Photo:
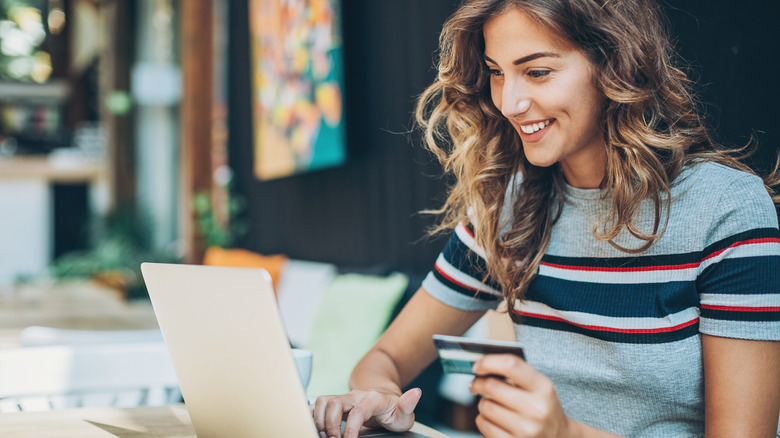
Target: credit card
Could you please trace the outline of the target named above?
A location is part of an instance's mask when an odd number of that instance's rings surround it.
[[[522,359],[525,359],[524,352],[521,344],[516,342],[487,340],[463,337],[441,335],[435,334],[432,338],[437,349],[441,364],[444,371],[450,373],[473,374],[472,368],[475,362],[487,354],[514,354],[518,356]]]

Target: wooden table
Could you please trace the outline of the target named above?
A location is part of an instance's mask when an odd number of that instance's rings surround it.
[[[69,281],[60,283],[35,283],[18,285],[12,289],[0,289],[0,348],[11,348],[19,346],[18,340],[19,334],[25,327],[37,325],[69,329],[112,330],[154,329],[159,327],[149,300],[127,301],[122,299],[112,290],[89,281]]]
[[[169,405],[171,406],[121,409],[113,408],[72,409],[42,412],[25,412],[0,414],[0,435],[4,438],[52,438],[56,437],[103,438],[117,437],[124,438],[175,438],[196,438],[185,405]],[[445,438],[448,436],[417,422],[411,431],[432,438]]]

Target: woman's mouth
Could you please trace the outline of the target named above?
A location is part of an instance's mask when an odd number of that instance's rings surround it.
[[[533,134],[545,128],[556,119],[548,119],[543,121],[532,123],[524,124],[520,124],[519,127],[522,132],[526,134]]]

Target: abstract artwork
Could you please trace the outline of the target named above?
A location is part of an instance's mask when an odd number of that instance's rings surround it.
[[[343,112],[343,74],[341,29],[339,0],[250,0],[250,28],[252,68],[255,175],[262,180],[274,179],[312,170],[341,165],[346,159],[345,130]]]

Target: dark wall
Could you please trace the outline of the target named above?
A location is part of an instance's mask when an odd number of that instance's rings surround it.
[[[249,199],[248,212],[252,228],[243,246],[264,253],[283,253],[295,258],[333,262],[351,266],[385,265],[392,268],[424,269],[433,263],[442,243],[419,242],[433,218],[417,214],[421,210],[439,205],[444,191],[444,180],[431,177],[442,174],[431,158],[406,132],[412,125],[411,113],[415,97],[435,78],[434,55],[441,24],[454,8],[454,0],[343,0],[346,115],[349,159],[342,167],[262,183],[253,177],[248,46],[246,0],[231,2],[230,125],[231,164],[238,175],[237,189]]]
[[[283,253],[295,258],[324,261],[353,266],[384,265],[395,268],[425,270],[433,263],[443,241],[420,241],[433,218],[417,214],[422,209],[439,206],[443,200],[445,184],[432,157],[421,148],[418,136],[404,134],[412,125],[411,114],[416,96],[434,79],[434,54],[441,25],[457,4],[458,0],[342,0],[343,10],[349,162],[343,167],[267,182],[257,181],[252,174],[251,93],[246,0],[231,1],[229,90],[231,163],[237,174],[236,190],[248,199],[247,217],[252,229],[241,245],[263,253]],[[731,0],[684,0],[664,2],[681,51],[700,75],[701,95],[708,104],[707,113],[722,143],[743,144],[754,133],[759,142],[758,164],[772,160],[780,140],[777,104],[780,100],[777,69],[780,14],[775,0],[735,2]]]
[[[664,0],[664,5],[671,22],[681,55],[690,63],[699,86],[699,94],[705,104],[705,114],[708,118],[708,123],[717,140],[728,145],[745,145],[753,136],[759,146],[753,161],[755,168],[771,168],[780,145],[780,77],[777,72],[780,65],[780,3],[776,0],[715,0],[711,1],[691,0]]]

